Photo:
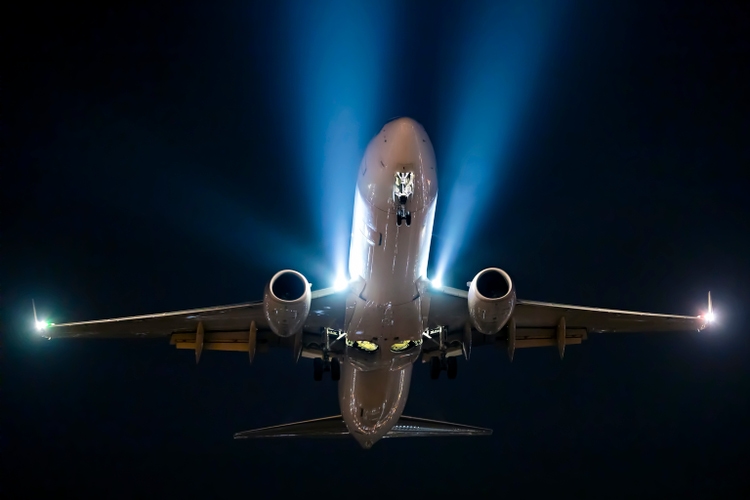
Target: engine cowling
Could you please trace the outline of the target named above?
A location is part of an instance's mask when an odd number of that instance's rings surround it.
[[[263,303],[264,314],[272,331],[282,337],[290,337],[301,330],[309,314],[311,305],[311,293],[309,283],[301,273],[293,270],[282,270],[274,275],[265,288]]]
[[[514,285],[508,274],[499,268],[486,268],[478,273],[471,282],[468,297],[469,314],[474,327],[483,334],[490,335],[495,334],[503,328],[511,316],[516,302],[516,295]]]

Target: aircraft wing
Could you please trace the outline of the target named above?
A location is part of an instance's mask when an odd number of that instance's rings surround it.
[[[107,319],[46,325],[40,333],[49,339],[64,338],[136,338],[170,337],[170,343],[179,348],[196,350],[197,358],[202,350],[216,350],[249,351],[253,356],[256,345],[300,346],[299,335],[285,338],[276,336],[270,329],[264,314],[262,301]],[[324,328],[343,329],[347,295],[332,288],[312,292],[311,311],[300,335],[312,334],[319,336]]]
[[[469,351],[472,345],[497,344],[507,347],[511,356],[515,348],[550,346],[558,346],[562,357],[565,345],[579,344],[587,338],[588,333],[651,332],[682,332],[697,331],[705,328],[707,321],[704,316],[685,316],[598,308],[522,300],[517,300],[510,321],[495,335],[487,336],[472,328],[468,312],[468,291],[443,286],[440,290],[430,290],[429,327],[445,326],[448,331],[448,339],[469,344]]]

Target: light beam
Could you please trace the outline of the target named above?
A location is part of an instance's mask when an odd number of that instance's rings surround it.
[[[377,122],[377,112],[382,105],[381,93],[384,82],[390,75],[386,64],[392,43],[395,5],[392,0],[364,2],[336,0],[329,2],[288,1],[284,9],[289,38],[292,42],[288,71],[297,105],[292,107],[294,124],[299,122],[301,143],[299,163],[306,173],[311,222],[320,238],[326,245],[327,260],[332,274],[341,263],[347,262],[353,209],[353,188],[366,143],[382,124]]]
[[[442,80],[441,94],[456,97],[443,100],[441,127],[436,135],[438,142],[446,144],[446,153],[439,159],[444,205],[438,208],[438,225],[436,233],[441,236],[436,253],[437,261],[435,272],[442,275],[451,266],[476,229],[483,224],[492,225],[487,216],[502,207],[503,192],[497,184],[505,178],[522,123],[522,117],[533,94],[552,36],[553,21],[559,17],[559,6],[549,2],[519,1],[503,2],[486,1],[470,3],[451,20],[451,31],[460,34],[460,39],[445,39],[443,67],[451,68],[451,75]],[[502,230],[493,226],[492,231]]]

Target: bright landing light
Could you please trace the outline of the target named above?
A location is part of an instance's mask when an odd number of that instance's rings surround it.
[[[705,320],[709,323],[713,323],[715,320],[715,315],[713,312],[709,312],[705,314]]]
[[[38,320],[35,322],[35,326],[37,330],[37,331],[41,331],[45,330],[48,326],[48,324],[46,321],[42,321]]]
[[[436,277],[430,280],[431,286],[437,289],[439,289],[443,287],[442,278],[439,276]]]
[[[339,274],[336,278],[333,285],[335,289],[340,291],[346,289],[348,285],[349,282],[347,278],[343,274]]]

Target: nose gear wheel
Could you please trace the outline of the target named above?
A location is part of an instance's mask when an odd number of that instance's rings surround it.
[[[409,198],[413,195],[414,181],[414,177],[413,172],[398,172],[395,174],[394,193],[394,200],[398,206],[397,211],[397,225],[401,226],[404,221],[408,227],[411,225],[411,212],[405,208]]]
[[[402,222],[406,222],[406,225],[409,226],[411,225],[411,214],[409,211],[403,210],[401,207],[397,212],[397,225],[400,226],[402,225]]]

